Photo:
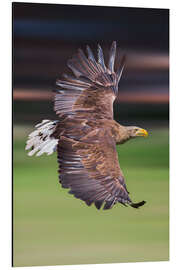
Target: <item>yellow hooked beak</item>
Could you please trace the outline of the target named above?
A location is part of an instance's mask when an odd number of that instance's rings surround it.
[[[138,136],[142,136],[147,137],[148,136],[148,132],[144,129],[139,129],[136,134]]]

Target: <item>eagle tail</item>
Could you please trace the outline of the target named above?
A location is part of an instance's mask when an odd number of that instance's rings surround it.
[[[43,120],[43,121],[35,126],[36,128],[33,132],[29,134],[25,149],[30,151],[28,152],[28,156],[31,156],[35,154],[36,152],[36,156],[39,156],[45,153],[48,155],[49,155],[56,151],[57,146],[58,142],[58,139],[55,139],[52,135],[54,132],[56,128],[58,121]]]

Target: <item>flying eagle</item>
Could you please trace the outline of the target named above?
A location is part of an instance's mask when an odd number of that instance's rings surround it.
[[[87,57],[81,49],[68,61],[67,65],[72,71],[74,76],[64,75],[64,80],[56,80],[56,88],[54,98],[54,110],[60,119],[55,121],[44,120],[36,126],[36,130],[30,134],[27,141],[26,150],[30,149],[29,156],[35,155],[39,156],[44,153],[51,154],[57,150],[59,169],[59,181],[63,188],[69,188],[69,193],[82,200],[89,206],[94,203],[98,210],[103,204],[103,209],[110,209],[118,202],[126,206],[129,205],[135,208],[142,206],[146,202],[133,203],[130,198],[122,171],[119,164],[116,148],[116,144],[121,144],[132,138],[139,136],[148,136],[147,130],[134,126],[122,126],[113,119],[113,103],[118,94],[118,86],[124,66],[125,60],[125,56],[123,56],[116,71],[114,70],[114,66],[116,54],[116,42],[114,41],[110,49],[107,67],[105,64],[102,47],[98,45],[96,60],[89,46],[87,46]]]

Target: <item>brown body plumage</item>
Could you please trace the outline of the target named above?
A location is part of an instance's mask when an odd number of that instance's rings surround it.
[[[120,168],[116,148],[116,144],[120,144],[125,142],[131,138],[138,136],[146,136],[147,132],[141,128],[135,127],[126,127],[119,124],[113,120],[113,103],[118,93],[118,84],[124,67],[125,57],[122,57],[119,67],[115,73],[114,68],[114,64],[116,52],[116,42],[113,42],[110,52],[109,58],[108,67],[105,66],[103,52],[98,44],[98,61],[96,61],[92,52],[88,46],[87,51],[88,57],[80,50],[72,59],[68,61],[68,65],[74,73],[75,77],[65,75],[65,80],[57,80],[54,109],[56,113],[60,118],[60,121],[51,122],[49,121],[37,126],[39,130],[35,133],[31,134],[27,145],[27,149],[31,148],[30,156],[38,150],[41,155],[44,151],[48,154],[52,152],[52,145],[58,153],[59,171],[59,180],[63,187],[70,189],[69,193],[86,202],[87,205],[95,204],[98,209],[104,204],[104,209],[108,209],[118,202],[137,208],[145,203],[144,201],[136,204],[131,202],[125,183],[123,174]],[[40,147],[42,139],[46,135],[45,140],[47,143]],[[41,139],[38,132],[41,132]]]

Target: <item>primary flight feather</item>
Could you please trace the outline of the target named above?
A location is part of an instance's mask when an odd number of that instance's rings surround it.
[[[26,149],[30,149],[29,156],[35,154],[39,156],[44,153],[51,154],[56,150],[58,154],[59,171],[59,181],[63,188],[68,188],[70,193],[76,197],[86,202],[87,205],[95,204],[96,208],[100,209],[103,204],[103,209],[110,209],[118,202],[124,205],[129,205],[135,208],[142,206],[146,202],[133,203],[129,196],[122,171],[119,165],[118,156],[116,149],[116,144],[121,144],[132,138],[139,136],[148,136],[147,130],[134,126],[123,126],[117,123],[113,118],[113,103],[118,94],[118,85],[121,77],[125,62],[124,55],[119,62],[119,66],[115,72],[114,68],[116,53],[116,42],[113,42],[109,53],[109,59],[106,67],[102,48],[98,44],[97,61],[95,58],[89,46],[87,46],[87,57],[80,48],[76,55],[69,60],[67,64],[75,76],[64,75],[64,79],[56,81],[56,88],[54,100],[54,109],[59,118],[57,121],[44,120],[40,124],[36,125],[36,130],[30,134],[27,142]]]

